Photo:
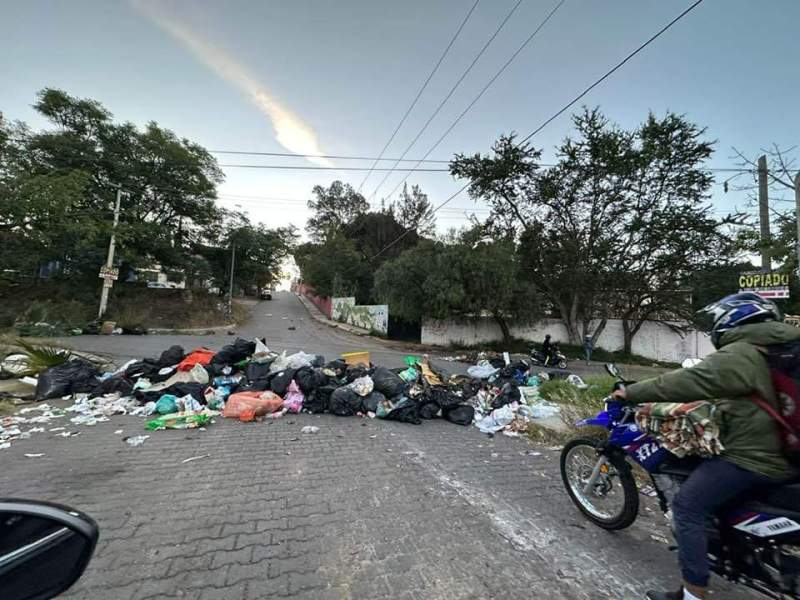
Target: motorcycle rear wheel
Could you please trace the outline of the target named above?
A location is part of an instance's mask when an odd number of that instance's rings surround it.
[[[595,485],[594,491],[586,495],[583,491],[583,486],[588,480],[597,458],[596,449],[596,441],[584,438],[579,438],[571,441],[563,448],[560,461],[562,480],[568,494],[575,505],[588,519],[598,526],[607,530],[618,530],[626,528],[632,524],[638,516],[639,498],[637,486],[629,467],[624,463],[624,459],[611,456],[606,456],[609,466],[608,472],[601,475]],[[600,502],[613,494],[621,494],[621,498],[616,498],[618,506],[609,512],[601,507]],[[587,462],[593,455],[595,460]]]

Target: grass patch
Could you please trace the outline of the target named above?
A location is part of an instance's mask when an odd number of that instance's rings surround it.
[[[594,416],[602,410],[604,400],[612,389],[615,379],[609,376],[593,376],[585,379],[586,389],[581,389],[563,379],[555,379],[543,382],[539,389],[541,395],[544,400],[558,404],[561,410],[560,418],[564,426],[564,430],[558,431],[532,422],[525,431],[528,438],[538,443],[551,444],[560,444],[575,437],[579,430],[581,436],[596,438],[603,438],[607,437],[607,431],[601,427],[576,427],[575,422],[579,420]]]
[[[11,400],[5,399],[0,399],[0,416],[13,414],[16,410],[16,406]]]

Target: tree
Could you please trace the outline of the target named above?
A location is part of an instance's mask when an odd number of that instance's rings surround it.
[[[409,193],[406,183],[403,188],[398,201],[390,206],[390,211],[395,217],[400,225],[404,228],[410,230],[421,236],[430,236],[434,234],[436,228],[435,215],[427,194],[423,193],[418,185],[413,185]]]
[[[682,299],[678,291],[684,289],[693,271],[726,257],[732,252],[731,238],[720,231],[724,224],[737,222],[735,217],[721,222],[714,219],[706,197],[712,179],[701,167],[712,151],[712,144],[704,140],[705,131],[671,112],[660,119],[651,114],[643,124],[630,132],[614,126],[597,110],[586,110],[573,118],[576,134],[557,147],[557,165],[541,170],[537,163],[541,153],[526,144],[517,144],[513,136],[502,136],[494,146],[492,157],[458,155],[451,165],[453,175],[470,179],[470,196],[486,200],[492,209],[487,225],[490,229],[517,237],[526,274],[566,325],[571,343],[577,344],[590,332],[596,342],[610,316],[620,316],[625,332],[625,349],[630,351],[632,340],[646,319],[668,320],[685,316],[688,296]]]
[[[359,282],[362,277],[366,266],[354,243],[342,233],[331,231],[321,244],[306,243],[299,246],[293,255],[301,271],[303,279],[319,296],[330,297],[355,296]]]
[[[236,285],[246,289],[252,287],[266,287],[274,284],[281,278],[281,265],[296,246],[297,232],[293,226],[268,230],[263,224],[253,224],[243,212],[222,209],[223,218],[204,230],[204,244],[197,246],[197,254],[193,259],[193,266],[203,267],[198,258],[202,258],[209,268],[208,275],[218,288],[223,289],[230,283],[230,265],[233,248],[235,247],[235,257],[234,280]],[[187,276],[199,277],[190,271]]]
[[[203,227],[219,218],[220,214],[215,204],[216,184],[222,181],[222,175],[214,158],[203,148],[151,122],[142,132],[130,123],[115,124],[110,112],[96,101],[76,98],[60,90],[44,89],[34,107],[55,126],[54,130],[35,133],[20,129],[22,141],[10,146],[6,135],[0,160],[0,221],[6,236],[36,247],[35,262],[58,261],[64,275],[96,278],[96,272],[103,261],[110,231],[110,210],[118,187],[124,188],[117,238],[119,260],[147,267],[156,261],[166,267],[177,269],[186,267],[191,258],[191,247],[200,240]],[[48,230],[46,224],[56,218],[59,226]]]
[[[315,199],[308,201],[308,207],[315,214],[308,220],[306,229],[313,242],[321,242],[344,226],[354,221],[356,217],[367,212],[369,208],[369,204],[363,196],[352,188],[351,184],[345,184],[337,180],[327,188],[317,185],[312,189]]]
[[[397,258],[386,262],[375,274],[376,293],[379,299],[389,304],[392,313],[407,321],[420,322],[424,318],[476,317],[489,314],[499,326],[506,344],[511,342],[510,322],[526,320],[534,315],[538,306],[534,291],[520,276],[520,267],[513,243],[509,241],[474,243],[474,236],[467,232],[455,243],[423,241],[418,245],[404,252]]]

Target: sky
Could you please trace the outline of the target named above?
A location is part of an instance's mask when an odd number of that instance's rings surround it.
[[[38,90],[53,87],[101,102],[120,120],[143,126],[151,120],[212,150],[377,157],[475,0],[229,0],[222,2],[203,0],[0,0],[4,23],[0,46],[0,110],[8,119],[21,119],[37,129],[48,125],[31,108]],[[580,102],[600,107],[613,122],[633,128],[652,112],[676,111],[708,129],[708,138],[718,141],[709,167],[736,167],[733,146],[752,156],[773,143],[786,147],[800,142],[800,121],[793,118],[800,86],[796,73],[800,50],[795,38],[800,6],[797,0],[706,0]],[[448,160],[456,153],[486,152],[501,133],[528,134],[621,59],[692,3],[688,0],[567,0],[428,158]],[[218,188],[222,206],[241,208],[266,226],[304,225],[312,187],[340,179],[359,188],[368,172],[337,170],[343,167],[369,168],[373,161],[217,154],[220,165],[274,165],[315,167],[320,170],[288,170],[223,167],[227,180]],[[420,159],[555,6],[557,0],[522,0],[502,29],[405,157]],[[518,0],[481,0],[384,156],[400,156]],[[407,183],[418,184],[436,205],[463,185],[445,172],[411,172]],[[486,209],[461,194],[437,215],[438,230],[465,225],[470,212],[484,219]],[[531,140],[551,160],[554,148],[571,130],[570,113],[580,110],[579,103]],[[376,208],[408,173],[392,172],[382,186],[384,172],[373,172],[361,189]],[[718,211],[748,207],[742,192],[722,193],[722,173],[711,198]],[[427,168],[442,169],[446,164],[424,163]]]

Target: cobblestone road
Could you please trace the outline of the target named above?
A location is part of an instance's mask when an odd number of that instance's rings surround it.
[[[402,599],[526,598],[591,600],[640,598],[648,586],[674,585],[674,556],[651,534],[663,534],[663,519],[647,509],[632,529],[613,534],[597,529],[580,517],[563,491],[558,473],[557,452],[505,437],[488,438],[476,430],[434,420],[418,426],[376,420],[300,415],[275,421],[246,424],[219,419],[205,431],[156,431],[141,447],[129,447],[121,438],[142,432],[142,419],[118,416],[69,438],[36,436],[0,453],[2,495],[63,502],[85,511],[98,521],[102,535],[94,558],[82,580],[63,597],[79,599],[221,598]],[[302,326],[290,332],[279,315],[280,329],[262,320],[254,325],[278,347],[319,349],[332,355],[339,345],[364,345],[299,319],[294,298],[284,297],[273,305],[273,316],[285,311]],[[95,338],[103,344],[130,344],[119,355],[155,354],[173,339]],[[399,362],[401,354],[382,352],[375,362]],[[740,600],[751,596],[724,589],[715,596]],[[302,425],[319,425],[319,434],[300,434]],[[40,458],[25,458],[24,453],[46,453]],[[108,346],[89,349],[114,352]]]

